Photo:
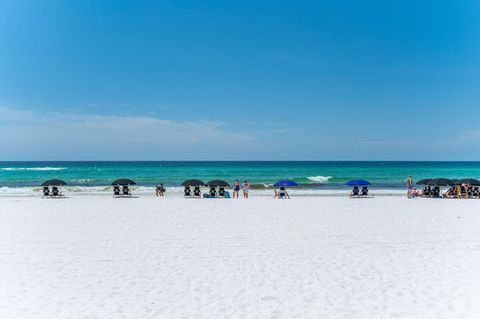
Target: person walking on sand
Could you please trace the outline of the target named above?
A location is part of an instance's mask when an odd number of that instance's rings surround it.
[[[249,195],[249,192],[250,186],[248,182],[249,181],[244,181],[244,182],[242,186],[243,194],[245,199],[248,199]]]
[[[161,184],[156,186],[156,196],[159,197],[163,197],[165,192],[165,188],[162,182]]]
[[[240,184],[238,180],[235,180],[233,188],[233,198],[237,198],[237,199],[239,198]]]
[[[404,182],[407,185],[408,189],[407,194],[407,198],[412,198],[413,181],[412,177],[410,174]]]

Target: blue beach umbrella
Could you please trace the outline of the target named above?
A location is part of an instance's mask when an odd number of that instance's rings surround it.
[[[364,180],[350,180],[352,181],[348,181],[345,185],[352,186],[365,186],[370,185],[372,184],[368,181]]]
[[[299,184],[293,181],[289,180],[281,180],[274,184],[275,187],[294,187],[299,185]]]

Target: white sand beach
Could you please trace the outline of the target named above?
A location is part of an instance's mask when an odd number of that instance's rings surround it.
[[[248,200],[198,200],[175,197],[162,199],[152,198],[119,199],[97,196],[79,196],[61,200],[46,200],[31,198],[0,198],[0,318],[240,318],[479,318],[480,311],[480,200],[442,200],[426,199],[408,200],[402,197],[381,197],[370,199],[352,199],[336,197],[305,197],[288,200],[274,200],[268,197],[254,197]]]

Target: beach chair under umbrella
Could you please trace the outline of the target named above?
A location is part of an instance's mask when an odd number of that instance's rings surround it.
[[[205,186],[207,185],[202,181],[197,179],[189,179],[181,183],[181,186],[185,187],[184,192],[184,196],[186,197],[190,197],[201,198],[201,192],[200,187]],[[191,189],[193,186],[193,192],[192,189]]]
[[[345,185],[354,187],[350,195],[350,197],[368,197],[368,186],[372,183],[366,180],[349,180]],[[359,187],[362,187],[361,192],[359,188]]]
[[[64,196],[61,192],[59,188],[61,186],[65,186],[68,184],[64,181],[59,179],[53,179],[45,181],[40,185],[43,186],[43,198],[64,198]]]
[[[113,197],[132,197],[132,195],[131,191],[129,187],[130,185],[134,185],[137,183],[131,179],[127,179],[123,178],[124,179],[117,179],[112,182],[111,185],[113,185]]]
[[[207,186],[211,187],[210,188],[210,197],[213,198],[217,197],[217,192],[216,188],[218,187],[219,188],[218,193],[218,197],[224,198],[225,196],[225,188],[231,186],[226,181],[220,180],[216,179],[218,180],[212,180],[208,182],[207,181]]]
[[[274,187],[278,187],[280,188],[278,192],[276,191],[275,190],[276,196],[280,199],[289,198],[289,195],[287,191],[287,187],[294,187],[299,186],[299,184],[291,180],[281,180],[274,184]]]

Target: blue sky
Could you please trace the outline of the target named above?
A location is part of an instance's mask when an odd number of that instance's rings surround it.
[[[0,160],[130,160],[219,159],[376,160],[480,160],[480,5],[474,1],[153,1],[98,1],[0,1],[0,135]]]

